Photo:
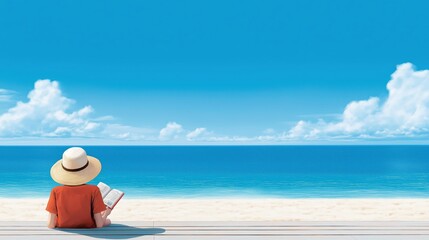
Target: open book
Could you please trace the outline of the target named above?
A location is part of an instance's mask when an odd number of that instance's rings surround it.
[[[123,196],[124,194],[123,192],[116,189],[112,189],[106,184],[102,182],[99,182],[97,186],[98,186],[101,192],[105,205],[110,208],[113,209],[115,206]]]

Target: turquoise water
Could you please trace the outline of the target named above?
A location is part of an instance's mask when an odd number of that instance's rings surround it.
[[[261,197],[306,198],[377,197],[429,197],[429,146],[142,146],[83,146],[88,154],[99,158],[104,166],[102,172],[92,183],[101,181],[126,192],[128,198],[139,197],[172,197],[176,198],[201,197]],[[50,166],[60,158],[66,147],[27,146],[19,147],[0,146],[0,197],[47,197],[52,187],[57,184],[49,177]]]

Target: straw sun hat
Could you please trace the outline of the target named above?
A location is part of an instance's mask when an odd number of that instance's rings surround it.
[[[66,185],[79,185],[84,184],[90,181],[96,177],[100,173],[101,169],[101,164],[99,160],[86,154],[85,150],[79,147],[73,147],[66,150],[63,154],[63,158],[56,162],[52,167],[50,172],[52,179],[58,183]]]

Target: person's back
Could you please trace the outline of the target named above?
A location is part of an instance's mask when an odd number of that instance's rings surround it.
[[[52,190],[50,199],[47,206],[48,211],[57,215],[56,227],[63,228],[96,228],[96,223],[92,214],[100,213],[106,210],[105,204],[104,204],[98,186],[86,185],[70,186],[57,186]]]
[[[109,225],[110,221],[107,217],[112,210],[108,208],[104,204],[99,187],[85,184],[93,179],[101,172],[101,164],[99,160],[91,156],[87,156],[85,151],[81,148],[75,147],[66,150],[63,155],[63,158],[56,162],[51,169],[51,177],[58,183],[63,184],[63,186],[57,186],[52,189],[46,209],[50,214],[48,222],[48,227],[53,228],[57,227],[62,228],[90,228],[101,227]]]

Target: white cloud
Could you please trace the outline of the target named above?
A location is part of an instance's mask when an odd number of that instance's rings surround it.
[[[191,141],[196,139],[201,136],[206,134],[207,133],[207,129],[205,128],[196,128],[196,129],[190,132],[186,135],[187,140]]]
[[[253,137],[237,136],[218,136],[214,137],[210,137],[206,139],[206,141],[215,142],[251,142],[257,140],[257,137]]]
[[[28,100],[18,102],[4,113],[0,113],[0,139],[12,139],[16,138],[23,139],[61,139],[67,142],[66,139],[90,139],[126,141],[142,142],[154,143],[160,140],[173,140],[176,142],[181,142],[190,141],[201,138],[210,134],[205,128],[197,128],[192,131],[187,131],[179,124],[175,122],[169,122],[164,128],[159,131],[153,129],[129,126],[112,122],[116,119],[112,116],[93,117],[94,111],[93,107],[89,105],[78,109],[72,110],[76,101],[63,95],[58,82],[46,79],[36,81],[33,88],[27,95]],[[12,93],[11,91],[0,89],[0,96]]]
[[[175,122],[171,122],[167,123],[166,127],[162,128],[159,133],[159,139],[164,140],[176,139],[178,138],[180,133],[183,131],[183,127],[179,124]]]
[[[111,124],[105,124],[103,130],[101,131],[101,135],[104,136],[108,136],[112,138],[126,140],[138,141],[139,140],[153,140],[154,138],[153,136],[151,139],[151,135],[156,134],[156,130],[152,129],[135,127],[114,123],[109,123]]]
[[[36,81],[34,85],[34,89],[29,92],[27,102],[17,102],[15,106],[11,108],[6,112],[0,115],[0,137],[39,137],[50,138],[55,137],[68,138],[72,137],[76,138],[80,137],[89,138],[104,138],[130,140],[135,140],[142,139],[144,135],[149,130],[117,124],[107,124],[102,121],[114,120],[112,116],[107,116],[91,119],[90,115],[95,111],[91,106],[86,106],[75,111],[70,110],[75,101],[64,96],[62,93],[58,82],[46,79]]]
[[[276,131],[272,128],[268,128],[264,130],[263,133],[266,134],[274,134],[275,132]]]
[[[289,142],[306,142],[310,141],[319,142],[322,140],[337,141],[356,141],[368,139],[414,139],[429,136],[429,70],[416,71],[411,63],[405,63],[398,65],[396,71],[391,75],[391,79],[387,84],[388,95],[386,99],[382,99],[378,97],[370,97],[366,100],[359,100],[348,103],[339,118],[330,118],[327,120],[321,118],[316,121],[306,121],[302,120],[297,122],[294,127],[283,133],[277,134],[274,130],[269,128],[264,131],[264,135],[251,137],[241,136],[207,136],[198,140],[212,142],[247,143],[245,142],[255,143],[272,142],[270,143]]]
[[[14,93],[15,92],[10,90],[4,89],[0,89],[0,102],[7,102],[11,101],[12,97]]]
[[[34,89],[28,95],[28,102],[18,102],[14,107],[10,108],[7,112],[0,115],[0,136],[27,136],[44,135],[53,136],[60,133],[73,135],[83,131],[90,123],[83,118],[92,111],[91,107],[87,106],[75,112],[68,113],[64,112],[75,102],[63,96],[59,87],[59,82],[47,80],[39,80],[35,82]]]
[[[94,121],[111,121],[116,119],[112,116],[108,115],[106,116],[99,117],[94,119]]]
[[[388,97],[383,101],[377,97],[371,97],[367,100],[353,101],[347,104],[340,120],[328,122],[321,120],[315,123],[313,122],[299,121],[288,133],[284,135],[283,139],[299,139],[348,138],[355,138],[368,139],[379,138],[416,137],[422,136],[429,133],[429,70],[416,71],[411,63],[405,63],[397,66],[396,70],[391,76],[391,80],[387,83]]]
[[[15,106],[0,115],[0,138],[4,139],[17,137],[46,138],[115,139],[119,141],[128,140],[137,143],[167,141],[178,143],[211,143],[215,144],[226,143],[236,144],[243,143],[303,143],[310,141],[323,143],[327,141],[358,141],[364,139],[423,139],[429,135],[429,70],[416,71],[411,63],[398,65],[387,85],[388,94],[386,98],[382,98],[374,96],[364,100],[353,101],[347,104],[339,118],[328,117],[319,115],[320,119],[316,121],[298,121],[292,128],[285,132],[280,132],[270,128],[265,129],[262,136],[236,136],[215,134],[202,127],[191,130],[186,129],[176,122],[168,122],[165,127],[159,130],[135,127],[114,123],[115,118],[111,116],[93,117],[94,109],[88,105],[77,109],[73,108],[75,101],[66,97],[62,93],[58,82],[49,80],[39,80],[35,82],[34,89],[29,92],[27,101],[17,102]],[[8,94],[11,95],[11,91],[0,89],[0,97]]]

